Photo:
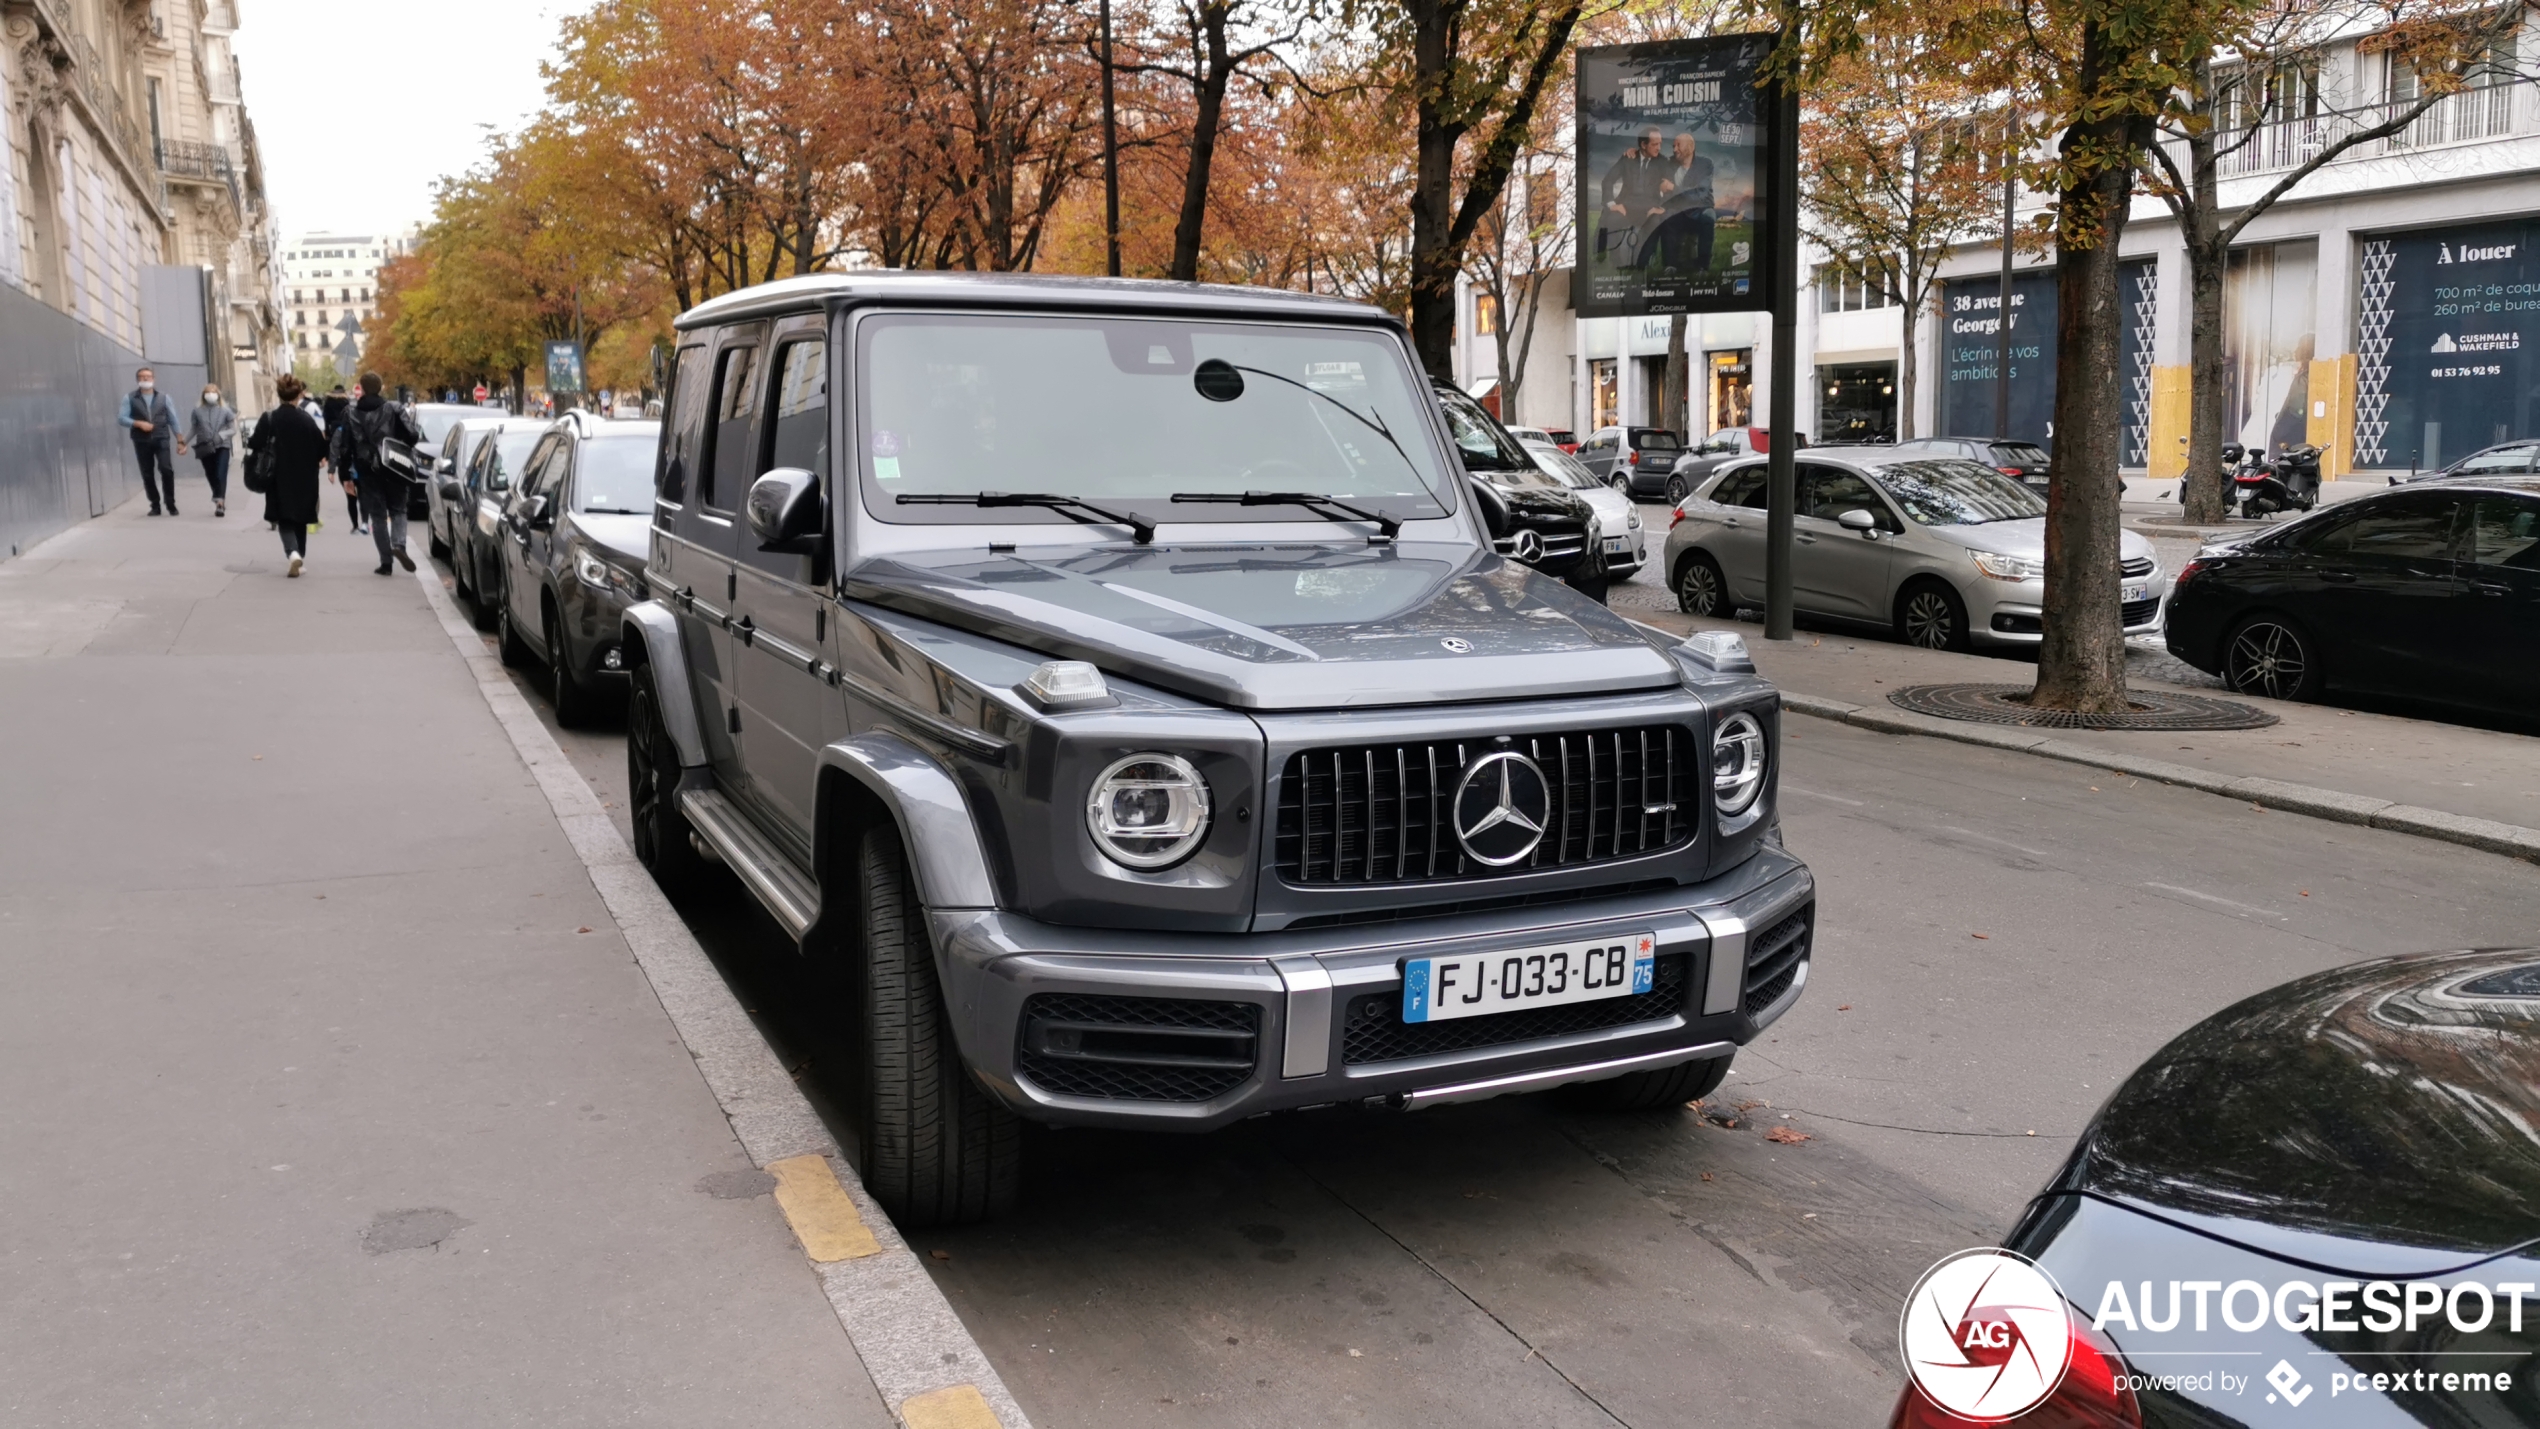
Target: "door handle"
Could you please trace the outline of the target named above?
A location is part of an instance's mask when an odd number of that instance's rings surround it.
[[[1804,534],[1797,534],[1793,537],[1798,544],[1815,544],[1817,540],[1816,536]]]
[[[2321,580],[2326,583],[2337,584],[2351,584],[2357,581],[2358,577],[2350,572],[2331,570],[2325,570],[2318,573]]]
[[[751,644],[755,635],[755,628],[751,617],[745,614],[731,627],[745,646]]]

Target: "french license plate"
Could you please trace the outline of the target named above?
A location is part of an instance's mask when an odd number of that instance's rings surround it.
[[[2121,592],[2121,603],[2136,603],[2150,598],[2150,589],[2148,583],[2133,583],[2124,585]]]
[[[1649,993],[1654,978],[1654,933],[1642,932],[1580,942],[1405,960],[1402,1021],[1420,1023]]]
[[[1604,541],[1604,549],[1607,554],[1614,555],[1625,554],[1628,550],[1628,537],[1606,537]]]

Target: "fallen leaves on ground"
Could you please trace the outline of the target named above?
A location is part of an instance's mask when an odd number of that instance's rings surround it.
[[[941,1261],[950,1261],[953,1257],[951,1251],[940,1249],[936,1249],[929,1252],[931,1258]]]
[[[1812,1139],[1810,1135],[1786,1126],[1775,1126],[1765,1133],[1765,1140],[1783,1144],[1798,1144]]]
[[[1851,1010],[1852,1004],[1840,1004],[1837,1010],[1842,1012]]]
[[[1989,940],[1989,935],[1979,932],[1971,932],[1970,937],[1979,940]]]

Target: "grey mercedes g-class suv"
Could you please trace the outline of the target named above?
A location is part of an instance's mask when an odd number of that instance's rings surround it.
[[[1731,635],[1673,643],[1495,552],[1442,416],[1396,319],[1355,303],[1291,293],[1157,283],[880,272],[789,279],[715,299],[678,319],[643,602],[628,611],[630,809],[638,855],[667,887],[723,862],[837,987],[861,1054],[851,1106],[860,1175],[891,1213],[911,1226],[992,1216],[1017,1195],[1021,1121],[1201,1131],[1274,1110],[1341,1105],[1404,1109],[1575,1084],[1584,1100],[1627,1109],[1680,1102],[1717,1086],[1735,1050],[1794,1004],[1808,973],[1815,887],[1777,833],[1778,698]]]

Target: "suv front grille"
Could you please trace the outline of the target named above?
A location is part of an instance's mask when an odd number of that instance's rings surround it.
[[[1167,999],[1078,994],[1039,994],[1026,1001],[1019,1033],[1018,1071],[1047,1092],[1081,1097],[1187,1103],[1205,1102],[1243,1085],[1257,1067],[1261,1008],[1256,1004],[1223,1000]]]
[[[1752,1018],[1786,994],[1810,953],[1811,910],[1803,908],[1753,938],[1748,945],[1742,1006],[1744,1013]]]
[[[1687,956],[1675,953],[1654,958],[1652,990],[1645,994],[1437,1022],[1406,1024],[1401,1019],[1402,988],[1359,994],[1349,1002],[1343,1033],[1343,1064],[1357,1065],[1504,1045],[1664,1019],[1683,1012],[1687,982]]]
[[[1553,799],[1543,839],[1528,858],[1501,869],[1467,859],[1451,826],[1453,795],[1467,762],[1502,747],[1489,739],[1307,750],[1290,756],[1281,775],[1273,863],[1282,880],[1293,886],[1340,886],[1431,882],[1586,865],[1660,852],[1692,841],[1701,784],[1692,734],[1681,725],[1654,726],[1522,736],[1511,746],[1527,752],[1544,774]]]
[[[2150,575],[2156,567],[2152,558],[2134,558],[2121,561],[2121,575],[2126,578],[2136,578]]]

